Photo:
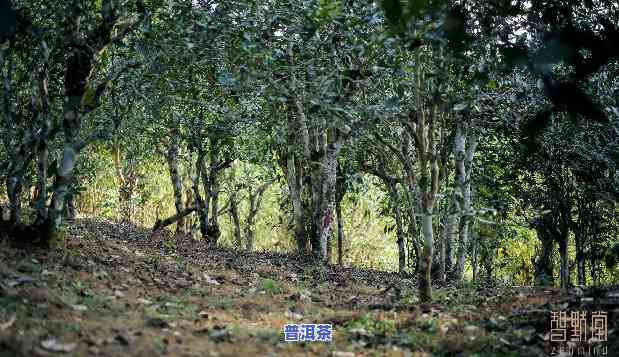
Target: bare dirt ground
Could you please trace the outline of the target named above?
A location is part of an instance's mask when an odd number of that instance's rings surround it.
[[[241,253],[236,251],[209,249],[187,237],[151,236],[148,232],[132,226],[98,220],[79,220],[68,231],[62,246],[51,250],[12,248],[5,242],[0,244],[0,356],[307,356],[529,356],[560,355],[559,343],[551,341],[551,311],[605,311],[608,315],[608,342],[591,339],[586,343],[569,343],[562,355],[581,355],[579,348],[593,355],[619,356],[618,336],[619,296],[616,288],[581,290],[576,289],[567,294],[557,289],[538,289],[523,287],[445,287],[435,290],[436,303],[427,305],[419,304],[413,282],[391,273],[314,265],[301,257],[263,253]],[[284,342],[282,328],[285,323],[333,323],[333,342]]]

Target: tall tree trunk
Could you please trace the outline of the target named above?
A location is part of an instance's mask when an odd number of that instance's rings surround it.
[[[198,148],[197,158],[195,164],[195,169],[196,173],[195,176],[191,176],[193,193],[195,197],[196,205],[198,216],[200,231],[203,240],[207,241],[208,237],[209,218],[208,202],[210,201],[208,198],[208,191],[205,191],[206,199],[203,198],[200,192],[200,180],[204,180],[206,176],[202,171],[206,170],[204,162],[204,151]],[[205,185],[205,189],[208,190],[208,185]]]
[[[217,172],[213,169],[210,174],[210,181],[211,213],[210,231],[209,234],[210,244],[215,247],[218,245],[218,240],[221,234],[218,218],[219,214],[219,184]],[[211,162],[214,163],[216,162],[216,156],[213,154],[211,158]]]
[[[472,215],[471,206],[471,165],[477,146],[478,140],[476,135],[471,136],[468,146],[465,151],[466,141],[466,132],[465,124],[459,122],[457,126],[454,142],[454,148],[456,160],[456,169],[458,185],[462,195],[462,213],[459,225],[459,241],[457,255],[456,266],[454,272],[455,279],[459,281],[462,280],[468,242],[469,221]]]
[[[550,286],[554,285],[554,268],[552,260],[552,256],[554,244],[554,235],[550,232],[548,224],[552,224],[550,217],[541,217],[535,225],[538,239],[542,242],[542,248],[540,254],[536,262],[535,271],[535,281],[537,286]]]
[[[583,234],[581,230],[577,228],[574,232],[575,233],[576,253],[577,274],[578,284],[582,286],[586,286],[586,279],[585,258],[584,249]]]
[[[53,238],[56,234],[62,222],[62,215],[67,193],[72,180],[79,153],[77,139],[78,141],[81,124],[81,115],[80,111],[81,95],[85,90],[85,83],[79,84],[65,84],[65,86],[83,86],[80,88],[73,88],[72,91],[78,91],[80,95],[69,95],[65,102],[63,113],[63,129],[65,141],[60,162],[57,168],[53,194],[49,211],[49,237]],[[82,70],[70,67],[67,70],[67,72]],[[90,58],[84,60],[86,60],[90,69]],[[72,59],[78,62],[79,59]]]
[[[114,142],[111,149],[112,159],[115,171],[115,176],[119,198],[120,213],[122,222],[131,222],[131,205],[130,201],[132,194],[132,182],[130,182],[133,178],[128,174],[125,171],[122,154],[120,148],[119,142]]]
[[[47,143],[41,143],[38,148],[37,157],[37,198],[35,203],[37,212],[36,216],[35,225],[43,224],[47,219],[47,179],[48,175],[47,173],[49,150],[48,152]]]
[[[315,222],[318,228],[316,234],[319,239],[319,249],[312,248],[314,253],[318,253],[318,255],[321,259],[326,260],[330,257],[330,252],[328,252],[328,241],[332,232],[332,228],[334,219],[336,195],[337,163],[337,158],[341,149],[342,141],[333,138],[333,134],[330,134],[329,142],[324,158],[324,165],[321,171],[321,187],[319,203],[319,220]]]
[[[181,177],[179,173],[179,163],[178,159],[179,151],[179,134],[177,129],[173,129],[170,131],[169,146],[166,155],[166,159],[173,191],[175,209],[177,214],[183,211],[184,207],[182,199],[182,184]],[[177,233],[184,233],[184,219],[180,219],[177,223],[176,230]]]
[[[298,175],[302,174],[297,170],[297,166],[295,162],[295,157],[293,152],[289,152],[287,156],[286,165],[287,181],[293,208],[293,212],[295,235],[297,245],[297,249],[300,254],[304,254],[307,253],[306,247],[307,243],[304,211],[301,194],[301,177]]]
[[[238,206],[237,192],[233,191],[230,195],[229,199],[230,203],[230,214],[234,227],[234,233],[236,248],[240,250],[248,248],[243,247],[243,242],[241,232],[241,225]]]
[[[395,180],[392,178],[384,178],[385,183],[388,189],[391,202],[392,206],[394,210],[396,226],[396,232],[398,251],[398,270],[400,274],[404,274],[406,266],[406,252],[404,242],[404,235],[401,211],[398,192]]]

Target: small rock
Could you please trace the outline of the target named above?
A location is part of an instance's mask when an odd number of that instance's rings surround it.
[[[62,343],[57,340],[58,339],[50,338],[52,339],[45,340],[41,342],[41,346],[46,350],[54,352],[68,353],[76,349],[78,345],[76,344],[78,343]]]
[[[464,333],[468,335],[472,335],[479,331],[479,327],[478,327],[474,325],[468,325],[464,327]]]
[[[88,310],[88,307],[84,305],[71,305],[71,308],[75,311],[80,312],[84,312]]]
[[[219,282],[211,277],[205,273],[202,276],[203,280],[207,283],[215,285],[220,285],[220,282]]]

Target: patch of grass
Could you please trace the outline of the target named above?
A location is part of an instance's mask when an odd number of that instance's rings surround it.
[[[392,319],[380,318],[371,313],[368,313],[356,319],[348,322],[343,326],[349,330],[362,329],[366,331],[370,334],[392,335],[397,332],[396,321]]]
[[[176,239],[172,237],[169,237],[165,239],[164,238],[163,245],[166,252],[171,252],[175,251],[176,247]]]
[[[263,279],[261,284],[262,290],[263,290],[271,294],[278,294],[283,292],[283,289],[279,286],[277,284],[274,280],[270,279],[266,278],[268,279]]]
[[[151,254],[153,255],[148,255],[145,259],[146,264],[147,264],[156,270],[160,268],[162,263],[160,255],[156,254]]]
[[[158,304],[147,308],[147,310],[154,316],[166,319],[166,318],[191,317],[195,316],[199,310],[199,307],[195,304],[187,302],[183,297],[172,296],[166,297],[165,296],[157,298]]]
[[[187,266],[185,259],[182,255],[176,255],[175,257],[175,261],[177,269],[184,270],[186,270],[186,264]]]
[[[107,302],[104,298],[97,296],[87,296],[83,298],[82,303],[83,305],[87,306],[89,310],[96,310],[103,309],[108,307],[108,300]]]
[[[209,307],[213,308],[214,309],[228,310],[232,308],[234,304],[234,302],[231,298],[227,297],[222,297],[222,298],[212,301],[209,302]]]

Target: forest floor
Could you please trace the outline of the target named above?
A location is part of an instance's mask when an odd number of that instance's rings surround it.
[[[573,353],[563,351],[562,355],[585,355],[578,347],[593,355],[619,356],[619,310],[617,289],[572,290],[569,294],[556,289],[538,289],[523,287],[444,287],[435,290],[435,303],[419,304],[413,281],[383,272],[313,265],[296,256],[208,249],[186,237],[151,237],[148,232],[132,226],[85,218],[70,228],[62,247],[50,250],[13,248],[4,243],[0,245],[0,356],[156,356],[160,355],[181,356],[375,356],[539,356],[560,354],[561,343],[551,341],[551,311],[606,311],[608,315],[608,342],[591,339],[579,345],[570,343]],[[288,323],[324,323],[333,325],[333,342],[284,342],[282,327]]]

